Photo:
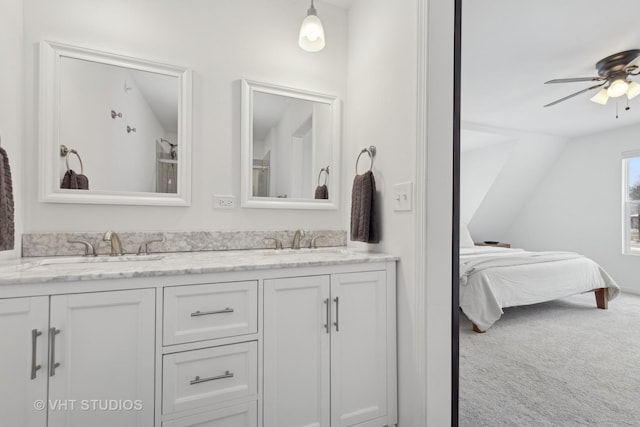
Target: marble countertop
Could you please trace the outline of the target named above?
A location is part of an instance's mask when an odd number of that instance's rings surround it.
[[[315,249],[252,250],[157,253],[146,255],[127,255],[114,257],[103,255],[96,257],[74,257],[62,256],[42,258],[38,257],[22,259],[0,263],[0,285],[35,283],[60,282],[107,279],[167,276],[175,275],[286,268],[394,261],[397,257],[385,254],[358,252],[341,247],[328,247]]]

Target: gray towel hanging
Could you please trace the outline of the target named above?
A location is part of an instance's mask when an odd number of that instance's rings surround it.
[[[353,182],[352,195],[351,220],[351,231],[350,236],[352,241],[360,241],[368,243],[379,243],[380,239],[378,231],[376,209],[376,188],[373,174],[370,170],[361,175],[356,175]]]
[[[64,176],[60,186],[61,189],[72,189],[89,190],[89,182],[87,177],[83,173],[83,165],[81,157],[75,149],[67,149],[67,147],[63,145],[65,151],[61,151],[65,156],[65,160],[67,168],[67,171]],[[79,174],[77,173],[69,167],[69,156],[74,153],[79,161],[81,170]]]
[[[11,173],[9,164],[9,160],[6,151],[0,146],[0,250],[14,250],[15,232],[14,203]]]

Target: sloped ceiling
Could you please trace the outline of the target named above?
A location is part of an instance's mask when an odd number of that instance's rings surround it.
[[[630,110],[625,112],[626,103],[623,96],[618,106],[620,113],[616,120],[616,102],[611,101],[604,107],[588,100],[595,92],[583,94],[551,107],[543,108],[545,104],[590,86],[590,82],[544,85],[545,81],[556,78],[597,76],[595,65],[598,60],[615,53],[640,47],[640,0],[609,0],[603,3],[592,0],[537,0],[528,2],[508,0],[462,0],[462,121],[502,128],[571,137],[595,133],[640,122],[640,96],[629,102]]]

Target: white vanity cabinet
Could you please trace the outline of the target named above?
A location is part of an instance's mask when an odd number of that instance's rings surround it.
[[[318,251],[243,251],[236,254],[166,254],[161,262],[149,261],[62,263],[44,263],[20,270],[7,268],[0,278],[0,425],[27,427],[310,427],[391,427],[397,424],[396,322],[396,257],[383,254],[364,254],[338,249]]]
[[[155,293],[153,289],[133,290],[16,298],[0,300],[0,338],[5,343],[0,350],[2,380],[0,387],[2,424],[14,426],[90,426],[144,426],[153,424],[154,412]]]
[[[388,282],[386,270],[281,278],[264,281],[264,427],[329,426],[333,427],[362,426],[386,426],[396,423],[395,285]]]

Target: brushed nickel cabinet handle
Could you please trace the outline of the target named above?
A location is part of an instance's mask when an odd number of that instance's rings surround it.
[[[211,311],[201,312],[202,311],[198,310],[195,312],[191,313],[191,317],[195,317],[200,316],[218,314],[229,313],[233,313],[235,309],[229,308],[228,307],[222,310]]]
[[[234,374],[227,370],[224,374],[217,376],[205,378],[201,378],[200,376],[196,376],[193,380],[190,381],[190,385],[193,385],[205,382],[234,377]]]
[[[330,327],[329,323],[330,313],[330,309],[329,298],[324,299],[324,303],[326,307],[326,322],[324,325],[327,334],[331,333],[330,332]]]
[[[55,361],[55,340],[56,335],[62,331],[53,327],[50,330],[49,339],[50,337],[50,375],[52,378],[55,374],[55,369],[60,366],[60,363]]]
[[[339,332],[339,297],[336,297],[334,300],[336,304],[336,320],[334,323],[335,329],[336,327],[336,332]]]
[[[31,333],[32,343],[32,353],[31,370],[31,374],[30,379],[32,380],[36,378],[36,371],[41,369],[41,365],[37,364],[36,365],[37,345],[37,337],[42,335],[42,332],[36,329],[32,329]]]

